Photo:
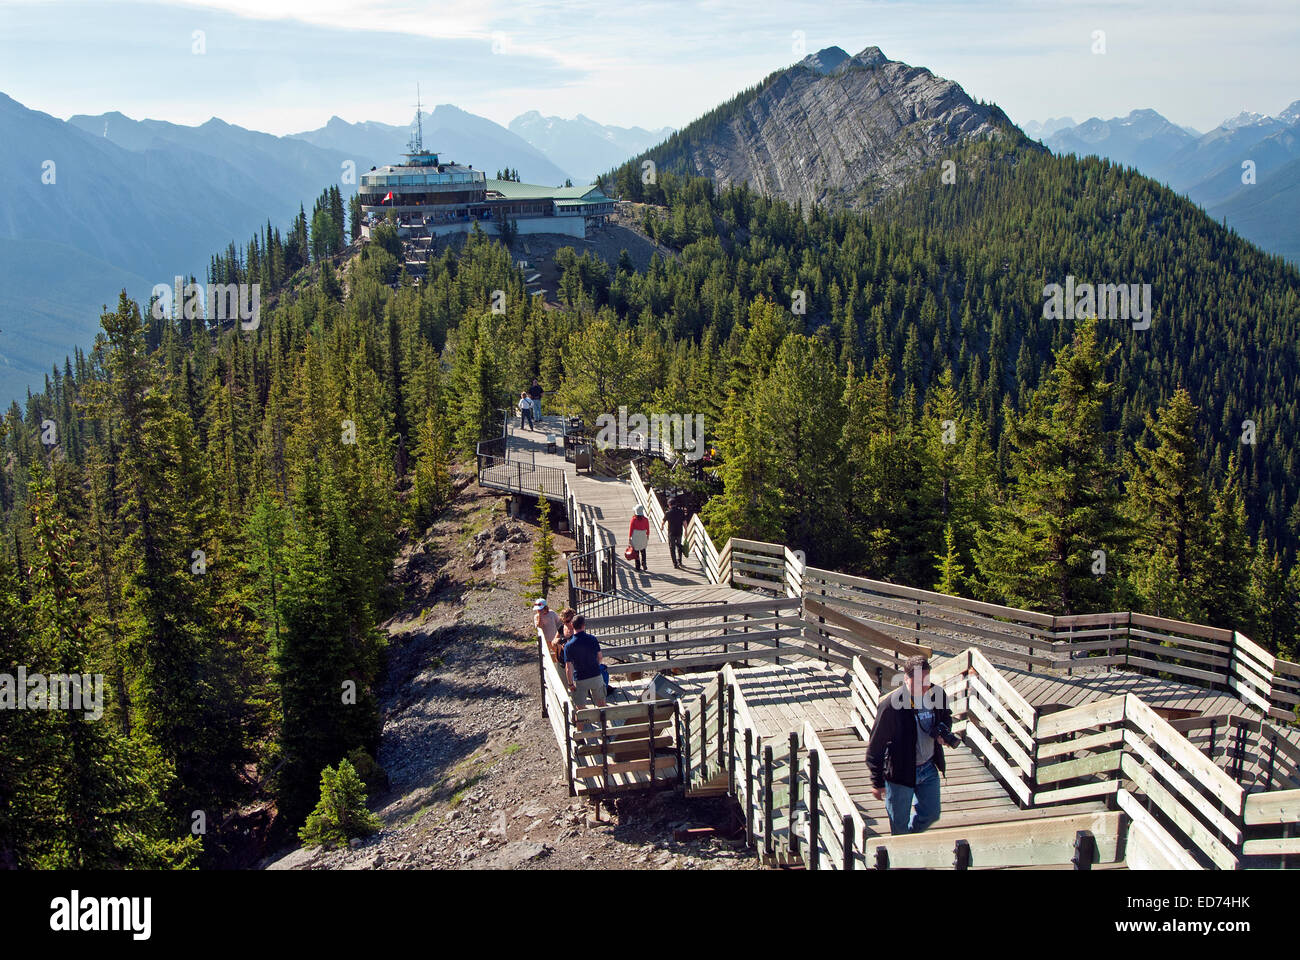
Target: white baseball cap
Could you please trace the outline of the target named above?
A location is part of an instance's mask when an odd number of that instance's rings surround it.
[[[547,601],[543,598],[537,598],[533,604],[533,610],[540,610],[548,607]]]

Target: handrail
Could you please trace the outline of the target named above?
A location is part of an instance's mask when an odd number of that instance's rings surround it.
[[[837,773],[811,722],[805,721],[802,734],[805,750],[805,756],[801,780],[807,786],[804,791],[808,825],[806,862],[810,869],[861,869],[866,866],[865,847],[868,835],[866,824],[855,803]]]

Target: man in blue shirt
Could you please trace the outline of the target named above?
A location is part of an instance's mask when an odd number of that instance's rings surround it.
[[[561,652],[561,659],[565,666],[567,682],[573,692],[574,710],[581,709],[586,705],[589,697],[594,700],[597,707],[606,707],[606,689],[601,670],[603,659],[597,637],[585,631],[585,617],[578,615],[573,620],[574,634],[564,645]]]

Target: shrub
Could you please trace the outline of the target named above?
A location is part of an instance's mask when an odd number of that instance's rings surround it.
[[[366,807],[366,786],[348,759],[342,759],[337,768],[327,767],[321,772],[321,795],[318,803],[299,832],[300,839],[308,846],[340,846],[353,837],[367,836],[377,831],[381,824],[379,818]]]

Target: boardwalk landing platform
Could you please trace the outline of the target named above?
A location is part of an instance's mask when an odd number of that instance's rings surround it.
[[[492,457],[480,458],[480,482],[520,496],[536,496],[538,482],[554,502],[563,503],[581,549],[599,560],[578,571],[570,564],[571,592],[600,642],[616,691],[605,708],[575,708],[559,667],[538,639],[541,706],[552,725],[571,793],[595,799],[630,792],[675,789],[689,797],[726,795],[737,801],[751,843],[766,862],[818,869],[940,868],[944,869],[1243,868],[1292,866],[1300,853],[1300,736],[1291,722],[1300,699],[1300,665],[1275,658],[1241,633],[1129,613],[1055,617],[813,568],[786,546],[734,538],[718,550],[696,516],[687,530],[685,570],[672,569],[663,537],[652,535],[648,572],[637,573],[621,559],[633,506],[644,505],[654,529],[663,515],[664,501],[633,469],[628,480],[581,475],[545,445],[552,423],[533,433],[509,428]],[[882,697],[892,694],[898,664],[916,652],[932,658],[932,680],[949,694],[959,746],[948,751],[940,821],[921,834],[891,836],[883,803],[872,796],[864,749]],[[656,674],[677,685],[676,695],[642,700]]]

